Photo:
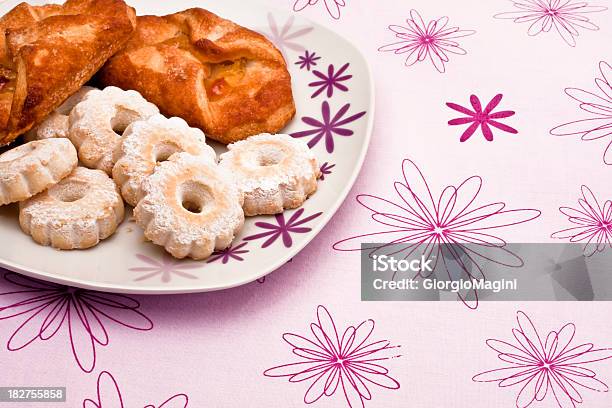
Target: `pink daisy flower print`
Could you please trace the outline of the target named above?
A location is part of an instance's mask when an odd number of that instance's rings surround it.
[[[239,261],[244,261],[243,255],[249,252],[249,250],[244,248],[248,245],[248,242],[243,242],[237,245],[231,245],[227,248],[223,250],[213,252],[212,256],[206,261],[209,263],[220,261],[222,264],[226,264],[232,260]]]
[[[341,17],[341,8],[346,6],[345,0],[296,0],[292,9],[297,12],[301,11],[307,7],[315,5],[318,3],[323,3],[329,15],[333,18],[337,20]]]
[[[584,255],[591,256],[597,252],[602,252],[607,248],[612,247],[612,200],[606,200],[602,206],[591,190],[586,186],[582,186],[582,197],[578,199],[578,207],[560,207],[559,210],[562,214],[568,217],[568,221],[575,226],[553,233],[551,238],[567,239],[571,242],[586,242],[584,249]]]
[[[109,346],[109,335],[108,326],[113,326],[142,331],[147,331],[153,328],[153,322],[139,311],[140,305],[135,299],[122,295],[79,289],[53,283],[40,281],[14,273],[6,273],[3,278],[16,289],[9,292],[0,293],[0,320],[21,319],[20,324],[8,340],[6,348],[10,351],[22,350],[36,341],[47,341],[64,331],[68,333],[68,341],[74,358],[81,369],[86,372],[92,372],[95,367],[98,347]]]
[[[102,371],[98,377],[97,384],[97,393],[95,400],[88,398],[83,401],[83,408],[125,408],[126,406],[118,384],[112,374],[106,371]],[[176,394],[158,405],[147,404],[144,408],[187,408],[189,399],[186,394]]]
[[[571,98],[578,102],[581,109],[591,116],[588,118],[572,121],[553,128],[550,133],[556,136],[581,136],[581,139],[585,141],[597,140],[605,138],[611,139],[608,143],[607,147],[603,155],[603,160],[605,164],[612,166],[612,68],[606,61],[601,61],[599,66],[601,77],[594,79],[597,89],[590,91],[577,88],[569,88],[565,89],[565,93]]]
[[[282,26],[279,26],[272,13],[268,13],[268,17],[269,31],[264,33],[279,49],[286,57],[288,50],[301,53],[305,51],[305,47],[300,43],[300,39],[312,31],[315,28],[301,26],[294,30],[295,17],[291,16]]]
[[[499,359],[506,364],[501,368],[487,371],[472,377],[475,382],[495,382],[500,387],[520,387],[516,400],[516,408],[530,407],[536,402],[550,400],[561,408],[575,408],[577,404],[584,402],[581,392],[587,391],[608,392],[608,386],[600,380],[590,366],[612,357],[612,349],[598,349],[591,343],[575,345],[576,326],[570,322],[557,331],[551,331],[545,336],[541,336],[530,318],[520,310],[517,315],[518,328],[512,329],[513,339],[508,341],[493,339],[486,340],[487,345],[497,353]]]
[[[451,60],[449,54],[464,55],[468,52],[461,47],[457,39],[475,34],[474,30],[461,30],[457,27],[449,26],[449,18],[445,16],[426,23],[418,12],[414,9],[410,11],[410,16],[406,21],[406,26],[392,25],[388,27],[399,41],[380,47],[379,52],[392,52],[396,54],[406,54],[405,65],[410,66],[429,59],[435,68],[441,73],[445,72],[445,64]]]
[[[337,69],[331,63],[328,67],[327,74],[317,70],[313,70],[313,73],[319,80],[309,83],[310,88],[311,87],[317,88],[316,91],[312,94],[311,99],[316,97],[325,91],[327,98],[331,98],[336,90],[346,92],[350,89],[342,82],[348,81],[353,76],[345,73],[350,64],[346,63],[341,68]]]
[[[323,396],[330,397],[337,393],[344,396],[347,406],[352,408],[365,407],[365,402],[372,399],[371,387],[375,386],[390,390],[400,389],[400,384],[389,375],[389,371],[383,364],[390,359],[399,357],[396,353],[398,346],[392,346],[388,340],[371,341],[375,325],[374,320],[366,320],[356,326],[348,326],[341,335],[335,322],[327,309],[320,305],[317,310],[317,320],[310,325],[311,335],[307,337],[298,334],[288,333],[283,334],[283,339],[292,349],[293,354],[299,357],[300,361],[274,367],[263,372],[266,377],[287,377],[290,383],[306,382],[309,384],[303,400],[308,405],[320,400]]]
[[[331,164],[328,162],[324,162],[320,167],[320,173],[319,180],[324,181],[326,176],[328,176],[332,174],[332,169],[337,166],[335,164]]]
[[[528,34],[531,36],[535,36],[541,33],[547,33],[555,30],[567,44],[573,47],[576,45],[576,39],[579,35],[579,29],[593,30],[591,31],[599,30],[599,27],[590,21],[588,14],[607,10],[607,7],[596,6],[592,6],[588,3],[583,1],[563,0],[511,0],[514,6],[518,10],[496,14],[494,17],[500,19],[510,19],[517,23],[529,23]]]
[[[136,257],[146,265],[129,268],[129,271],[142,274],[133,280],[136,281],[142,281],[154,278],[159,278],[163,284],[171,281],[173,276],[189,279],[198,279],[197,276],[186,271],[197,269],[203,266],[198,263],[185,261],[176,259],[163,252],[160,259],[158,260],[142,254],[136,254]]]
[[[303,117],[301,121],[311,127],[311,129],[292,133],[291,136],[296,138],[309,137],[308,147],[313,148],[316,144],[323,139],[325,143],[325,148],[328,153],[333,153],[335,146],[334,136],[349,137],[355,133],[346,126],[364,116],[367,113],[364,111],[353,114],[348,113],[351,105],[348,103],[344,105],[333,115],[328,100],[322,102],[321,113],[321,119],[310,117]]]
[[[503,94],[498,94],[483,108],[480,99],[475,95],[471,95],[470,102],[473,110],[451,102],[445,103],[448,107],[467,116],[453,119],[448,122],[448,125],[452,126],[470,124],[465,130],[460,138],[460,142],[466,142],[479,128],[487,141],[493,141],[494,136],[491,127],[493,127],[508,133],[517,134],[517,130],[507,125],[500,122],[499,119],[504,119],[515,115],[515,111],[507,110],[492,112],[499,104],[503,98]]]
[[[293,234],[301,234],[310,232],[312,229],[304,225],[323,214],[319,212],[303,218],[304,208],[300,208],[287,219],[285,213],[275,214],[274,219],[275,223],[263,222],[256,222],[255,226],[265,231],[244,238],[244,241],[249,241],[266,239],[261,247],[266,249],[280,238],[286,248],[290,248],[293,244]]]
[[[308,71],[310,71],[312,67],[317,65],[317,61],[321,59],[321,57],[317,56],[315,52],[310,53],[307,49],[303,56],[299,56],[298,61],[294,65],[298,65],[300,69],[305,69]]]
[[[414,162],[407,159],[402,162],[402,180],[393,183],[398,199],[392,200],[368,194],[357,195],[357,202],[372,213],[370,218],[383,228],[347,238],[335,243],[333,248],[340,251],[356,251],[367,250],[379,254],[383,251],[390,251],[386,255],[402,255],[409,256],[419,250],[429,258],[434,259],[433,269],[443,268],[441,273],[446,273],[453,281],[458,271],[466,279],[485,279],[484,272],[480,264],[492,262],[508,267],[522,267],[522,259],[505,248],[507,242],[495,232],[533,220],[540,216],[540,211],[533,209],[507,209],[504,202],[479,203],[483,180],[478,176],[469,177],[458,185],[447,185],[439,195],[432,191],[424,175]],[[459,293],[459,298],[467,307],[478,308],[478,294],[474,290],[472,298]],[[477,251],[478,246],[487,247],[487,253],[483,256]],[[376,244],[362,248],[364,242]],[[468,248],[464,244],[471,244]]]

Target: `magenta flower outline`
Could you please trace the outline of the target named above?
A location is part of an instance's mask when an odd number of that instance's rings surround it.
[[[559,211],[563,214],[568,217],[568,221],[576,226],[558,231],[552,234],[550,238],[563,239],[569,239],[570,242],[586,242],[584,249],[584,255],[588,257],[593,255],[597,252],[602,252],[607,248],[612,248],[612,201],[607,199],[602,207],[589,187],[584,185],[581,187],[582,197],[578,199],[578,207],[560,207]]]
[[[294,383],[308,381],[310,384],[304,396],[304,403],[311,404],[317,401],[323,396],[330,397],[338,391],[343,394],[350,408],[365,407],[365,401],[372,400],[372,394],[369,388],[373,385],[390,390],[400,389],[400,383],[389,375],[389,370],[380,364],[386,361],[400,356],[395,353],[400,346],[392,346],[389,340],[370,341],[376,323],[369,318],[356,326],[348,326],[340,337],[336,324],[326,307],[319,305],[317,309],[317,321],[310,324],[312,338],[288,332],[283,334],[283,340],[292,347],[292,353],[299,357],[301,361],[272,367],[264,372],[265,377],[288,377],[289,382]]]
[[[346,6],[345,0],[321,0],[324,3],[328,13],[333,19],[339,20],[341,16],[341,8]],[[296,0],[292,9],[296,12],[301,11],[307,7],[315,5],[320,1],[318,0]]]
[[[492,112],[498,106],[504,96],[500,93],[493,97],[483,110],[480,100],[475,94],[470,95],[470,101],[473,111],[463,106],[450,102],[445,103],[448,107],[468,116],[453,119],[448,121],[449,126],[463,125],[470,123],[470,125],[463,133],[460,138],[460,142],[465,142],[480,128],[484,138],[488,141],[493,141],[494,136],[490,126],[508,133],[517,134],[517,130],[509,126],[498,121],[498,119],[508,118],[515,115],[514,111],[508,110]]]
[[[346,238],[335,243],[332,248],[339,251],[359,251],[366,250],[379,254],[381,250],[390,251],[387,255],[406,254],[406,258],[419,249],[428,258],[434,259],[434,268],[444,267],[449,277],[454,281],[457,265],[467,279],[484,279],[484,272],[480,265],[483,260],[497,263],[507,267],[522,267],[522,259],[504,247],[508,244],[504,239],[494,234],[495,230],[514,226],[537,219],[542,213],[535,209],[507,209],[504,202],[477,204],[483,181],[480,176],[469,177],[459,184],[446,186],[438,196],[433,194],[425,177],[417,165],[409,159],[402,161],[402,180],[392,183],[400,201],[395,201],[369,194],[359,194],[356,198],[357,202],[371,213],[371,219],[384,229]],[[459,298],[467,306],[473,309],[478,308],[478,293],[473,290],[474,303],[460,293]],[[489,248],[485,256],[476,250],[478,246]],[[362,242],[380,242],[370,247],[362,247]],[[446,258],[453,259],[453,263],[447,263]],[[417,273],[416,277],[427,277]]]
[[[299,56],[298,61],[294,63],[296,64],[294,65],[298,65],[300,69],[305,69],[309,72],[313,66],[317,66],[317,61],[321,59],[322,58],[318,56],[317,57],[316,52],[309,53],[309,51],[305,50],[303,56]]]
[[[320,80],[309,83],[309,87],[319,87],[311,96],[311,98],[315,98],[325,91],[327,98],[331,98],[334,94],[334,90],[337,89],[343,92],[348,92],[349,88],[341,82],[347,81],[352,78],[352,75],[344,75],[345,71],[350,67],[350,63],[345,63],[337,72],[335,70],[334,64],[329,64],[327,74],[317,70],[313,70],[313,74],[319,78]]]
[[[350,108],[350,103],[346,104],[341,108],[332,116],[330,106],[328,101],[323,101],[321,109],[322,115],[322,120],[311,117],[303,117],[302,121],[313,129],[291,133],[291,136],[296,138],[311,137],[308,143],[309,148],[313,148],[324,137],[326,150],[329,153],[333,153],[335,145],[334,140],[334,135],[345,137],[351,137],[355,132],[345,127],[344,126],[357,120],[365,115],[367,111],[363,111],[345,118],[344,117],[348,112]]]
[[[281,238],[283,243],[286,248],[290,248],[293,244],[292,234],[301,234],[310,232],[313,228],[302,226],[323,214],[320,212],[316,213],[301,219],[300,219],[305,210],[302,207],[292,214],[287,221],[284,213],[279,213],[274,216],[275,224],[259,221],[254,225],[266,231],[264,232],[245,237],[243,241],[248,241],[259,240],[263,238],[268,238],[260,247],[266,248],[273,244],[277,239]]]
[[[551,134],[557,136],[566,136],[581,135],[581,139],[585,141],[598,140],[607,137],[611,139],[603,155],[603,160],[606,165],[612,165],[612,67],[605,61],[599,62],[599,70],[601,74],[601,78],[596,78],[595,83],[598,89],[592,92],[578,88],[566,88],[565,93],[571,98],[578,102],[580,109],[594,116],[588,118],[570,122],[557,126],[550,131]]]
[[[102,371],[98,377],[96,387],[97,392],[96,401],[86,398],[83,402],[82,408],[125,408],[122,394],[119,385],[111,373],[107,371]],[[169,398],[158,406],[148,404],[143,408],[187,408],[189,399],[186,394],[180,393]]]
[[[392,52],[396,54],[406,54],[405,65],[409,67],[428,58],[439,73],[444,73],[446,69],[445,64],[450,61],[449,54],[466,55],[467,51],[460,47],[456,39],[473,35],[477,32],[473,30],[461,30],[457,27],[448,27],[449,18],[445,16],[429,21],[427,25],[417,10],[413,9],[410,12],[410,17],[406,20],[407,26],[389,25],[388,29],[393,32],[400,41],[385,45],[379,48],[379,52]]]
[[[541,33],[548,33],[554,28],[560,36],[569,46],[576,47],[576,39],[579,35],[578,28],[581,28],[593,31],[599,30],[599,27],[590,21],[586,14],[605,11],[608,8],[599,6],[590,6],[587,2],[583,1],[576,2],[572,0],[510,0],[519,11],[505,12],[497,14],[493,17],[499,19],[510,19],[517,23],[531,23],[528,30],[528,36],[535,36]]]
[[[248,245],[248,242],[243,242],[235,246],[231,244],[229,247],[219,251],[215,251],[207,261],[207,263],[212,263],[221,260],[222,264],[227,264],[231,260],[244,261],[242,255],[251,251],[243,248]]]
[[[578,389],[584,389],[601,392],[608,392],[608,386],[597,378],[595,372],[584,366],[612,358],[612,349],[596,349],[593,343],[573,345],[576,329],[573,323],[566,324],[559,331],[550,331],[543,341],[532,321],[524,312],[518,311],[517,316],[518,328],[512,329],[514,339],[510,341],[491,339],[486,340],[487,346],[496,352],[500,360],[506,363],[504,367],[483,372],[474,376],[472,380],[476,382],[495,382],[501,387],[522,386],[516,398],[516,408],[527,408],[535,402],[542,402],[548,398],[554,398],[560,408],[574,408],[584,400]]]
[[[80,369],[88,373],[92,372],[96,365],[97,347],[109,346],[109,334],[104,324],[110,323],[127,328],[146,332],[153,328],[153,322],[139,310],[140,304],[136,299],[123,295],[80,289],[26,277],[12,272],[8,272],[4,274],[5,281],[16,287],[16,290],[0,293],[0,321],[21,317],[25,318],[7,341],[7,350],[12,351],[22,350],[37,340],[47,341],[56,336],[64,326],[67,330],[72,354]]]
[[[168,283],[172,280],[172,276],[175,275],[188,279],[198,279],[197,276],[183,271],[197,269],[203,266],[199,263],[188,262],[174,258],[164,252],[161,256],[161,260],[157,260],[146,255],[142,254],[136,254],[137,258],[150,266],[135,267],[129,268],[128,271],[142,273],[144,274],[134,279],[135,282],[147,280],[155,277],[159,275],[162,283]]]

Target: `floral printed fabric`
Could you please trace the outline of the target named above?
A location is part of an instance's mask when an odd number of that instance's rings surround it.
[[[0,386],[67,386],[67,406],[92,408],[153,407],[318,407],[597,408],[612,407],[611,303],[480,303],[475,311],[458,302],[372,303],[360,302],[359,253],[334,250],[359,248],[361,235],[378,233],[400,239],[410,235],[432,240],[466,237],[492,243],[583,241],[587,257],[611,249],[612,223],[610,47],[612,16],[609,1],[603,0],[396,1],[322,0],[268,0],[262,10],[260,31],[269,36],[296,69],[317,109],[298,113],[296,136],[323,152],[321,186],[339,175],[343,150],[365,108],[350,102],[352,88],[359,79],[354,62],[343,60],[342,49],[332,56],[310,42],[314,29],[299,22],[306,16],[353,40],[367,57],[376,84],[375,129],[364,168],[349,198],[321,234],[288,263],[258,282],[221,292],[173,296],[113,295],[74,289],[3,272],[0,285]],[[239,268],[259,250],[271,256],[290,247],[323,216],[307,210],[293,210],[259,224],[256,232],[215,255],[202,267],[134,254],[134,264],[126,265],[125,274],[141,283],[198,279],[211,264]]]

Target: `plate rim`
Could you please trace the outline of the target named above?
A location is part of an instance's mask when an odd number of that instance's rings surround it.
[[[337,196],[342,198],[335,201],[322,215],[320,222],[313,228],[309,236],[297,245],[290,255],[281,257],[268,268],[262,268],[261,272],[251,276],[247,279],[240,279],[226,284],[208,288],[193,286],[176,286],[165,289],[161,286],[134,288],[129,288],[119,284],[109,283],[92,284],[90,280],[85,280],[78,278],[64,278],[53,273],[45,272],[16,263],[7,261],[0,254],[0,266],[8,271],[18,273],[36,279],[83,289],[103,292],[140,295],[169,295],[213,292],[236,288],[253,282],[277,270],[298,254],[319,235],[321,231],[329,222],[346,200],[357,179],[360,174],[368,152],[374,128],[375,106],[376,95],[374,77],[370,64],[361,49],[350,39],[307,17],[298,16],[299,19],[340,38],[348,43],[356,52],[361,59],[366,70],[369,83],[369,99],[367,109],[366,133],[355,165],[346,185]],[[276,11],[294,16],[295,13],[286,12],[273,7],[266,7],[266,11],[272,13]]]

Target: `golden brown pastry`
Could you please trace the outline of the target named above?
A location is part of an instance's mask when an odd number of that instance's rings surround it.
[[[243,139],[250,135],[266,132],[274,133],[280,131],[295,113],[290,77],[282,54],[263,36],[205,10],[195,8],[163,17],[151,16],[138,17],[136,32],[124,49],[107,62],[100,74],[100,80],[105,87],[111,85],[126,89],[138,90],[147,100],[157,105],[165,116],[178,116],[184,119],[192,126],[201,128],[210,138],[226,143]]]
[[[0,145],[7,144],[42,121],[93,76],[106,61],[112,55],[123,46],[133,32],[135,24],[135,12],[121,0],[69,0],[63,5],[30,6],[26,3],[21,3],[0,19]]]

